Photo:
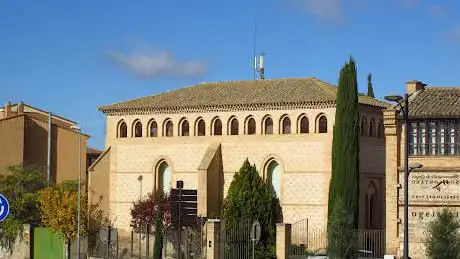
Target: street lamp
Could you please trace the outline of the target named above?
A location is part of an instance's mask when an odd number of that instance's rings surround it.
[[[384,99],[391,102],[396,102],[398,106],[401,106],[403,113],[403,118],[405,126],[405,148],[404,181],[404,240],[403,259],[409,259],[409,238],[408,231],[409,233],[408,224],[408,209],[409,205],[408,196],[409,196],[408,191],[409,173],[414,169],[423,167],[423,165],[419,163],[413,163],[409,164],[409,137],[410,139],[409,130],[409,95],[406,93],[404,97],[395,95],[389,96],[385,96]],[[404,105],[401,104],[404,102]]]
[[[81,254],[80,247],[80,227],[81,221],[80,223],[80,218],[81,188],[81,128],[77,125],[72,125],[70,128],[74,130],[74,131],[78,133],[78,166],[79,176],[78,181],[77,210],[77,238],[77,247],[78,251],[77,254],[77,258],[80,259],[80,252]]]

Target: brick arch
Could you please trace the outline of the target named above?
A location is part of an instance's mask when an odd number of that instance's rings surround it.
[[[264,181],[268,181],[269,179],[268,171],[269,167],[272,163],[272,162],[276,162],[278,165],[280,169],[279,182],[279,198],[281,203],[284,191],[283,182],[283,176],[285,172],[284,162],[283,161],[278,155],[274,154],[270,154],[264,159],[261,167],[260,167],[262,172],[263,178]]]
[[[179,121],[178,126],[178,130],[177,128],[178,134],[176,135],[181,136],[190,136],[190,124],[189,120],[185,117],[182,117]],[[184,124],[188,124],[188,131],[185,131],[186,129],[184,125]]]
[[[163,137],[169,136],[168,135],[168,127],[170,122],[172,128],[170,134],[171,132],[171,136],[168,137],[170,137],[174,136],[173,131],[174,133],[174,124],[171,118],[168,118],[164,119],[162,126]]]
[[[159,129],[159,128],[158,124],[154,118],[151,118],[148,122],[146,128],[146,136],[149,137],[158,137]]]
[[[143,137],[143,130],[142,121],[141,123],[140,119],[136,119],[132,122],[131,127],[131,137]],[[139,128],[140,132],[136,132]],[[140,135],[135,135],[138,133],[140,133]]]
[[[273,118],[269,113],[262,118],[261,125],[261,131],[262,135],[267,135],[267,130],[266,126],[267,120],[271,120],[271,133],[268,134],[270,135],[274,134],[274,122]]]
[[[194,126],[194,136],[205,136],[206,134],[206,122],[203,117],[199,116],[195,121]],[[204,124],[203,129],[200,130],[201,123],[203,123]]]
[[[118,121],[116,130],[116,134],[117,138],[127,138],[128,136],[128,123],[123,119],[122,119]],[[122,133],[121,135],[121,127],[123,124],[125,128],[126,126],[126,130],[124,130],[123,135],[125,136],[121,137]]]
[[[233,115],[228,119],[227,124],[227,135],[239,135],[239,130],[240,124],[238,118],[234,115]],[[236,132],[236,134],[232,134],[232,130],[233,128]],[[235,123],[237,124],[234,124]]]
[[[289,115],[288,114],[284,114],[280,117],[279,124],[279,134],[290,134],[293,132],[292,127],[292,121]],[[286,127],[288,126],[287,124],[285,129],[285,124],[289,123],[289,128]]]
[[[316,116],[315,123],[315,133],[328,133],[329,129],[329,122],[327,117],[325,113],[320,113]],[[320,122],[321,124],[322,120],[326,120],[325,121],[326,124],[324,125],[326,128],[321,127]]]
[[[244,134],[247,135],[256,135],[257,133],[257,129],[256,125],[257,125],[255,118],[253,117],[255,116],[249,115],[245,118],[244,125]],[[254,123],[254,129],[253,133],[249,134],[250,133],[249,124],[249,123],[251,119]]]
[[[171,159],[167,156],[160,156],[156,158],[155,157],[153,164],[152,170],[154,174],[153,181],[154,190],[155,192],[158,188],[160,183],[159,182],[160,177],[159,176],[159,170],[162,163],[166,163],[168,165],[170,172],[170,184],[171,188],[175,186],[173,181],[175,172],[173,163]]]
[[[297,133],[300,134],[307,134],[311,131],[309,130],[310,124],[309,117],[304,113],[303,113],[299,115],[297,119]],[[306,127],[307,128],[303,129],[303,133],[302,130],[302,121],[303,119],[305,123],[306,121]]]
[[[222,120],[219,116],[215,116],[211,121],[210,126],[210,135],[212,136],[216,136],[216,133],[216,129],[219,134],[217,134],[219,136],[223,135],[223,127]],[[220,124],[220,132],[218,128],[216,128],[216,122],[219,122]]]

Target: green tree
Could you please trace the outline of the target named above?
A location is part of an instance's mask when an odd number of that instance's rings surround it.
[[[453,212],[446,208],[444,208],[442,212],[432,221],[429,223],[427,231],[427,237],[425,241],[426,247],[426,254],[429,258],[436,259],[453,258],[457,259],[460,258],[460,222],[457,216]]]
[[[328,232],[332,231],[331,228],[340,227],[334,225],[337,220],[332,219],[332,212],[335,207],[335,203],[343,203],[342,206],[352,218],[351,224],[345,226],[355,230],[358,226],[359,194],[359,150],[358,127],[358,108],[357,75],[356,66],[354,61],[351,57],[340,72],[337,96],[335,122],[333,133],[332,162],[332,173],[329,190],[328,213]],[[329,246],[336,242],[331,236],[328,239]],[[347,250],[342,253],[347,258],[352,255],[344,254]]]
[[[226,229],[236,229],[240,227],[245,223],[252,224],[255,220],[259,221],[262,227],[260,241],[257,248],[257,258],[272,258],[275,256],[274,247],[276,235],[276,221],[280,218],[281,210],[279,205],[279,201],[274,192],[270,184],[263,181],[256,169],[255,165],[251,166],[248,160],[246,159],[239,171],[235,173],[229,188],[227,196],[224,201],[223,212],[223,217]]]
[[[46,187],[39,192],[39,207],[41,214],[41,219],[45,226],[50,228],[54,232],[59,232],[67,242],[68,255],[70,259],[70,246],[72,241],[77,239],[78,231],[78,182],[72,181],[67,181],[60,184]],[[108,220],[99,208],[99,203],[89,205],[87,193],[83,191],[86,188],[82,188],[80,204],[80,236],[85,236],[93,234],[99,231],[102,226],[109,224]]]
[[[327,249],[328,257],[332,259],[353,258],[357,256],[357,249],[356,242],[352,242],[356,239],[354,235],[355,232],[353,228],[353,216],[349,214],[347,210],[342,202],[340,197],[334,204],[331,215],[329,219],[329,224],[334,227],[329,227],[327,235],[329,240]],[[342,256],[347,254],[347,257]]]
[[[46,177],[45,170],[42,168],[18,165],[7,168],[6,172],[0,173],[0,193],[4,195],[9,202],[10,208],[10,212],[8,217],[4,221],[0,222],[0,227],[3,233],[0,237],[0,246],[10,252],[12,252],[12,249],[17,237],[22,236],[23,228],[23,224],[40,224],[40,214],[37,206],[38,200],[38,191],[46,186]]]
[[[373,90],[372,79],[372,75],[373,74],[369,73],[367,78],[368,80],[368,90],[367,95],[373,98],[375,98],[374,92]]]

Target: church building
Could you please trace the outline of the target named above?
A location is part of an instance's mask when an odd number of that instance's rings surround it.
[[[331,175],[331,157],[337,88],[330,84],[314,78],[288,78],[282,79],[233,81],[204,83],[193,86],[105,106],[99,108],[106,116],[106,149],[90,169],[90,186],[95,192],[94,197],[103,196],[103,208],[110,213],[117,228],[129,231],[131,203],[148,192],[161,188],[166,192],[175,187],[176,180],[183,180],[184,188],[198,190],[198,215],[210,218],[220,215],[224,199],[235,172],[239,170],[245,159],[256,165],[261,177],[272,185],[281,203],[284,222],[291,223],[307,218],[311,228],[324,228],[327,220],[329,182]],[[389,104],[367,96],[359,95],[360,122],[355,126],[360,128],[360,171],[361,177],[360,196],[360,229],[384,229],[385,147],[383,120],[383,111]]]

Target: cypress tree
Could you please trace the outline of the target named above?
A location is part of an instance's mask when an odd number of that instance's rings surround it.
[[[355,62],[352,57],[341,69],[339,79],[336,106],[335,123],[333,133],[332,160],[332,172],[329,191],[328,214],[328,232],[331,232],[332,228],[340,229],[349,228],[356,229],[358,225],[359,195],[359,150],[358,127],[358,99],[357,74]],[[351,222],[344,225],[340,223],[347,220],[333,219],[334,213],[335,217],[347,214],[351,216]],[[340,213],[338,214],[333,212],[336,207],[345,209],[347,213]],[[332,237],[328,239],[328,245],[337,244],[338,240],[333,240]],[[339,256],[345,256],[345,258],[353,258],[353,255],[348,255],[346,250]],[[343,204],[336,205],[337,201]]]
[[[248,160],[246,159],[239,171],[235,173],[229,188],[227,196],[224,201],[223,212],[223,216],[226,230],[232,230],[244,229],[251,225],[257,219],[261,225],[261,237],[256,249],[256,258],[275,258],[276,255],[274,247],[276,239],[276,224],[281,212],[279,201],[270,185],[261,178],[255,166],[250,164]]]
[[[372,75],[373,74],[369,73],[367,78],[368,80],[368,91],[367,95],[373,98],[375,98],[374,92],[373,90],[372,79]]]

